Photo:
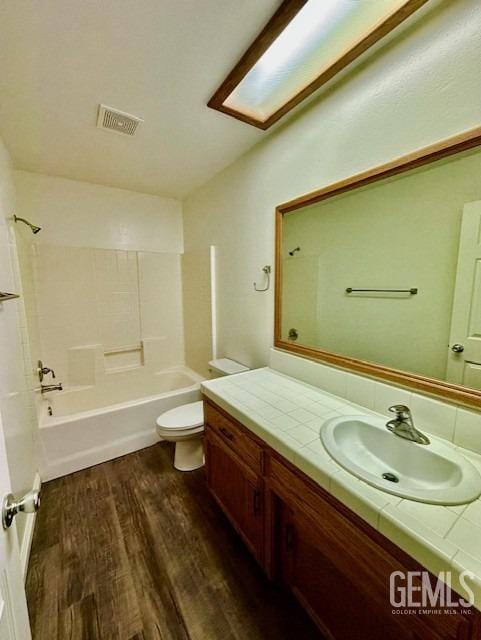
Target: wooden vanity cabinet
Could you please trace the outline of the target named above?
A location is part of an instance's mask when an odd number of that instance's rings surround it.
[[[273,456],[269,461],[272,478],[271,489],[273,502],[275,574],[292,592],[327,636],[338,639],[384,640],[389,637],[398,640],[452,640],[477,636],[470,635],[471,622],[468,615],[438,615],[417,613],[413,615],[394,615],[389,596],[389,578],[393,571],[418,571],[422,569],[409,557],[355,515],[348,515],[348,510],[323,496],[307,481],[299,477],[289,464]],[[422,584],[417,579],[416,586]]]
[[[208,488],[232,524],[260,564],[263,560],[264,542],[264,490],[262,478],[258,476],[234,454],[207,428],[205,440],[205,450]]]
[[[424,570],[413,559],[362,520],[222,410],[206,400],[206,466],[209,489],[268,576],[286,585],[327,637],[339,640],[456,640],[481,639],[480,615],[477,611],[436,615],[418,612],[414,615],[393,615],[389,599],[389,579],[392,571],[419,571]],[[226,429],[228,434],[223,437],[220,428]],[[236,450],[235,442],[240,443],[240,452]]]
[[[282,503],[280,513],[280,532],[281,543],[279,566],[282,580],[328,637],[347,639],[357,637],[372,640],[384,640],[389,637],[398,640],[412,640],[414,636],[385,608],[388,603],[388,589],[384,588],[384,601],[380,603],[367,584],[363,583],[363,575],[357,575],[357,563],[350,564],[352,546],[356,540],[351,540],[347,549],[341,548],[341,541],[337,536],[333,538],[327,537],[327,532],[301,510],[288,508],[287,504]],[[372,557],[372,563],[374,567],[376,559]]]
[[[227,448],[232,452],[250,468],[261,477],[264,473],[264,448],[263,443],[250,434],[247,429],[228,416],[219,408],[213,406],[211,403],[204,402],[204,418],[206,426],[206,436],[213,435],[219,438]]]
[[[244,429],[229,419],[220,411],[209,404],[204,403],[205,425],[205,448],[207,481],[210,491],[234,527],[259,563],[263,564],[264,554],[265,494],[262,474],[264,453],[262,447],[247,434]]]

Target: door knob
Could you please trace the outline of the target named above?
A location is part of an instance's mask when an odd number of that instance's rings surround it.
[[[20,512],[27,513],[36,513],[40,507],[40,491],[32,490],[26,494],[17,502],[12,494],[8,494],[4,497],[2,505],[2,524],[4,529],[8,529],[11,525],[15,516]]]
[[[451,346],[451,350],[456,353],[462,353],[464,350],[464,346],[460,344],[456,343]]]

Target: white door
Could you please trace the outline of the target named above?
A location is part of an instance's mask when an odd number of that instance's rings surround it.
[[[464,385],[481,390],[481,201],[469,203],[464,206],[460,238],[456,281],[452,315],[450,339],[447,366],[447,381]]]
[[[9,529],[4,530],[0,521],[0,640],[27,640],[31,639],[24,585],[21,566],[15,522]],[[2,420],[0,414],[0,505],[6,494],[10,493],[10,479],[8,469]]]

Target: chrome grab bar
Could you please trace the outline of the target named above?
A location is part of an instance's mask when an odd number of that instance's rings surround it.
[[[408,293],[415,296],[418,292],[418,288],[402,289],[369,289],[355,288],[349,287],[345,289],[346,293],[359,292],[378,292],[401,293]]]

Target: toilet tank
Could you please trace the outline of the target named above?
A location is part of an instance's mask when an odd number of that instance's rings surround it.
[[[233,360],[226,358],[222,358],[209,361],[209,371],[211,375],[211,379],[216,378],[223,376],[231,375],[247,371],[249,370],[249,368]]]

